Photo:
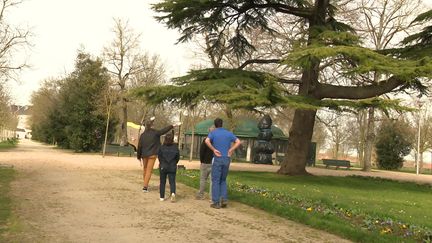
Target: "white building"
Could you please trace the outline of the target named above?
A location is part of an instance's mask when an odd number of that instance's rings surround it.
[[[31,117],[30,112],[31,107],[29,106],[24,106],[12,105],[12,110],[16,115],[18,119],[18,122],[16,130],[16,137],[20,139],[27,138],[31,138],[30,115]]]

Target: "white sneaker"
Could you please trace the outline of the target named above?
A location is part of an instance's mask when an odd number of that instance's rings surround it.
[[[164,198],[160,198],[160,201],[164,201],[166,199]]]
[[[171,196],[171,202],[175,202],[176,201],[175,197],[176,197],[175,193],[172,193]]]

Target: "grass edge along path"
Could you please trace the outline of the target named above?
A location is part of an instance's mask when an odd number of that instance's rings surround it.
[[[10,139],[8,139],[4,141],[0,141],[0,151],[2,150],[6,150],[16,147],[16,146],[18,143],[18,139],[14,138]]]
[[[0,242],[3,242],[5,234],[9,232],[10,228],[9,227],[10,220],[12,219],[12,202],[9,194],[10,190],[10,185],[11,181],[15,178],[15,171],[13,168],[0,166]]]
[[[432,238],[432,232],[430,228],[409,223],[403,222],[393,215],[382,212],[369,212],[345,205],[337,205],[331,197],[320,200],[312,197],[307,193],[298,195],[298,189],[295,196],[288,190],[269,189],[265,186],[269,183],[289,183],[283,179],[287,177],[265,172],[244,172],[230,171],[228,181],[229,199],[243,203],[282,217],[310,226],[314,228],[323,230],[357,242],[431,242]],[[408,185],[411,186],[415,183],[404,183],[376,178],[367,178],[356,176],[352,176],[343,178],[329,177],[295,177],[298,182],[303,180],[306,185],[311,178],[317,178],[328,181],[345,179],[348,183],[352,181],[362,183],[369,182],[373,184],[384,183],[394,183],[394,186]],[[177,177],[177,181],[191,187],[199,188],[199,170],[178,170]],[[247,179],[252,175],[261,179],[255,179],[253,185]],[[430,190],[431,186],[426,186],[415,185],[426,190]],[[356,190],[353,186],[352,193],[356,194]],[[376,193],[372,187],[370,193]],[[347,183],[346,187],[351,186]]]

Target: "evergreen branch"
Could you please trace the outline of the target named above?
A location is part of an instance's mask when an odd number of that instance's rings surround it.
[[[416,22],[423,22],[432,20],[432,10],[429,10],[419,15],[412,21],[413,23]]]
[[[280,78],[276,80],[278,81],[276,82],[287,84],[301,84],[302,82],[301,80],[295,79],[286,79]]]
[[[301,4],[297,3],[300,7],[294,7],[286,4],[270,2],[266,1],[268,2],[264,4],[257,4],[249,2],[246,3],[240,7],[238,7],[238,2],[237,5],[230,4],[226,4],[226,7],[228,7],[240,14],[244,13],[252,9],[273,9],[274,11],[286,14],[290,14],[296,16],[306,18],[311,18],[314,12],[314,8],[310,6],[307,5],[309,5],[306,1]]]
[[[362,109],[369,107],[376,107],[382,109],[386,109],[403,110],[408,108],[399,105],[399,101],[395,101],[377,98],[368,99],[350,100],[345,98],[341,99],[321,99],[308,96],[291,95],[286,93],[279,84],[280,80],[275,77],[265,73],[225,69],[208,69],[204,70],[192,71],[189,75],[182,77],[176,79],[177,85],[173,85],[149,87],[141,87],[131,91],[130,96],[146,100],[150,104],[159,104],[163,102],[171,102],[183,106],[192,106],[204,101],[212,103],[222,104],[226,104],[233,108],[253,109],[275,107],[289,107],[301,109],[319,109],[325,107],[336,110],[343,110],[347,108]],[[389,81],[399,81],[394,78]],[[296,80],[286,80],[293,83]],[[359,89],[359,87],[345,87],[348,88],[355,88]],[[324,91],[330,91],[330,89],[324,89]]]
[[[330,46],[313,45],[294,51],[281,63],[299,67],[302,69],[309,68],[317,60],[341,58],[340,60],[348,61],[353,67],[344,68],[345,74],[348,75],[352,75],[365,74],[373,72],[377,72],[383,75],[394,76],[407,81],[411,80],[415,77],[432,77],[432,60],[429,58],[425,58],[418,60],[408,60],[398,59],[391,56],[386,56],[372,50],[355,46]]]
[[[326,98],[351,99],[364,99],[382,95],[389,92],[406,83],[406,80],[400,79],[392,75],[388,80],[365,86],[358,86],[352,87],[318,83],[317,88],[313,93],[314,97],[319,99]]]
[[[284,101],[279,105],[283,106],[287,106],[299,109],[313,109],[315,110],[323,108],[327,108],[338,111],[347,111],[352,109],[356,110],[360,110],[372,107],[385,111],[389,110],[402,111],[411,111],[415,109],[408,107],[400,105],[401,100],[396,99],[396,100],[385,99],[376,97],[372,98],[356,100],[336,99],[325,99],[321,100],[312,98],[311,97],[297,96],[293,96],[288,96],[284,97]]]
[[[257,4],[253,7],[258,8],[264,8],[262,9],[270,8],[274,9],[277,12],[294,15],[295,16],[309,19],[313,16],[314,12],[314,8],[310,7],[304,7],[298,8],[290,6],[285,4],[277,3],[268,3],[266,4]]]
[[[247,65],[252,64],[258,63],[263,64],[280,63],[281,59],[251,59],[246,61],[237,68],[241,70],[244,69]]]

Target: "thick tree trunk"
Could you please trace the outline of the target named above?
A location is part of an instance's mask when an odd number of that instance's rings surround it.
[[[121,100],[121,116],[120,114],[121,120],[121,135],[120,146],[125,146],[128,144],[127,129],[127,122],[128,118],[127,107],[127,100],[123,98]]]
[[[339,135],[337,131],[336,137],[336,141],[335,144],[333,157],[334,159],[338,159],[340,147]]]
[[[373,108],[369,108],[368,116],[367,131],[366,139],[365,144],[364,160],[363,165],[363,171],[371,171],[372,165],[371,161],[373,146],[375,138],[374,129],[374,122],[375,124],[374,117],[374,113],[375,109]]]
[[[285,153],[285,157],[278,172],[279,174],[290,175],[310,175],[306,170],[306,164],[314,128],[317,110],[308,110],[296,109],[294,115],[292,125],[290,129],[288,147]],[[314,95],[318,85],[318,80],[320,69],[320,60],[313,60],[308,68],[304,68],[302,75],[300,84],[298,94],[305,97],[324,98],[320,96]],[[309,19],[309,35],[308,46],[317,37],[317,33],[315,27],[324,26],[326,21],[329,0],[317,0],[315,3],[315,13],[313,17]]]
[[[279,174],[292,175],[304,175],[308,174],[305,168],[313,131],[315,120],[316,110],[303,110],[297,109],[295,112],[293,122],[289,134],[289,140],[288,147],[284,161],[281,163],[281,167],[278,171]]]

